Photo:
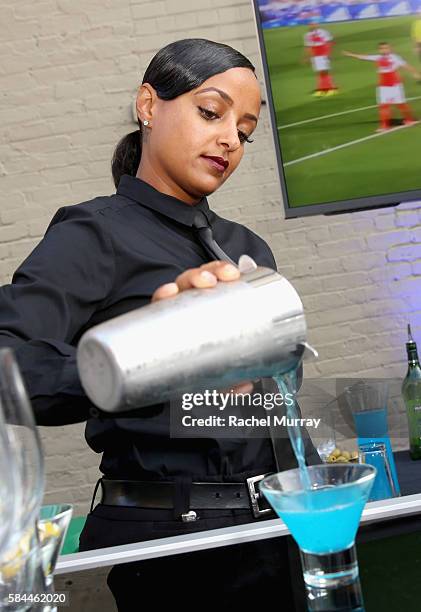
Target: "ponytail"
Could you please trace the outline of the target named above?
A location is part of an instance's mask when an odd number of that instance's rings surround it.
[[[132,176],[136,176],[141,157],[141,152],[142,148],[141,141],[141,133],[139,129],[126,135],[118,143],[113,155],[111,166],[112,174],[115,186],[117,188],[122,175],[127,174]]]

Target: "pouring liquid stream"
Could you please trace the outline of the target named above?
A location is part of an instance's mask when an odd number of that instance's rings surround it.
[[[273,376],[279,390],[283,397],[292,396],[293,400],[291,404],[286,406],[287,428],[292,447],[297,460],[300,472],[301,482],[304,489],[312,489],[311,483],[305,460],[305,448],[301,428],[299,424],[301,416],[298,410],[296,401],[297,379],[296,370],[295,369],[286,373]]]

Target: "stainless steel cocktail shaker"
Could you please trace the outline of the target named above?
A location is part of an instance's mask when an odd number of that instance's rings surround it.
[[[116,412],[167,401],[182,394],[203,391],[207,389],[225,389],[241,381],[274,375],[298,366],[305,352],[306,326],[301,300],[292,285],[281,275],[271,269],[254,266],[237,281],[221,282],[211,289],[191,289],[171,298],[151,304],[117,317],[90,329],[80,339],[77,352],[77,361],[80,378],[85,391],[94,404],[105,411]]]

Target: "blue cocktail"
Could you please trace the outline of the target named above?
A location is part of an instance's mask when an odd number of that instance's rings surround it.
[[[301,492],[296,496],[286,499],[278,509],[279,498],[267,494],[275,510],[288,526],[302,550],[313,553],[322,554],[334,552],[345,549],[352,545],[365,502],[363,495],[356,496],[351,490],[334,487],[330,487]],[[317,529],[315,529],[315,521],[317,521]]]
[[[326,464],[307,468],[311,488],[307,489],[303,487],[299,469],[290,470],[268,476],[260,483],[260,490],[268,500],[280,518],[284,521],[300,548],[304,576],[307,592],[309,610],[363,610],[363,600],[358,575],[358,567],[354,544],[356,534],[363,509],[369,495],[377,471],[372,465]]]
[[[366,382],[362,380],[345,389],[345,396],[352,413],[358,440],[358,444],[360,448],[370,445],[383,444],[386,451],[388,464],[391,474],[390,481],[385,478],[384,470],[379,470],[376,481],[371,492],[370,501],[388,498],[400,495],[400,490],[388,428],[387,413],[388,382],[384,380],[370,380]]]

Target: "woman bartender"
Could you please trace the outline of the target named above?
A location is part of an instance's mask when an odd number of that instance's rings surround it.
[[[14,348],[39,424],[55,425],[87,420],[86,439],[91,448],[102,455],[101,500],[90,513],[80,539],[81,551],[261,520],[252,513],[247,479],[276,470],[270,439],[174,439],[169,436],[168,404],[162,404],[111,417],[91,406],[79,382],[75,359],[76,345],[83,332],[96,324],[156,300],[165,299],[190,288],[210,287],[239,278],[238,269],[228,261],[238,262],[240,255],[249,254],[259,265],[276,268],[274,257],[264,240],[240,224],[223,219],[210,209],[206,197],[218,189],[236,169],[257,125],[261,101],[255,69],[248,59],[231,47],[203,39],[186,39],[167,45],[156,54],[146,70],[136,101],[139,129],[120,140],[111,165],[117,194],[58,209],[42,241],[14,274],[11,284],[0,288],[0,345]],[[294,610],[286,537],[115,566],[107,579],[120,611],[131,611],[150,604],[161,606],[177,602],[188,607],[216,604],[220,610],[248,604],[254,599],[263,605],[276,596],[282,610]],[[206,509],[195,511],[196,482],[208,483]],[[285,440],[282,468],[295,465],[289,442]],[[230,500],[221,507],[222,484],[231,483]],[[236,391],[249,391],[247,384]]]

